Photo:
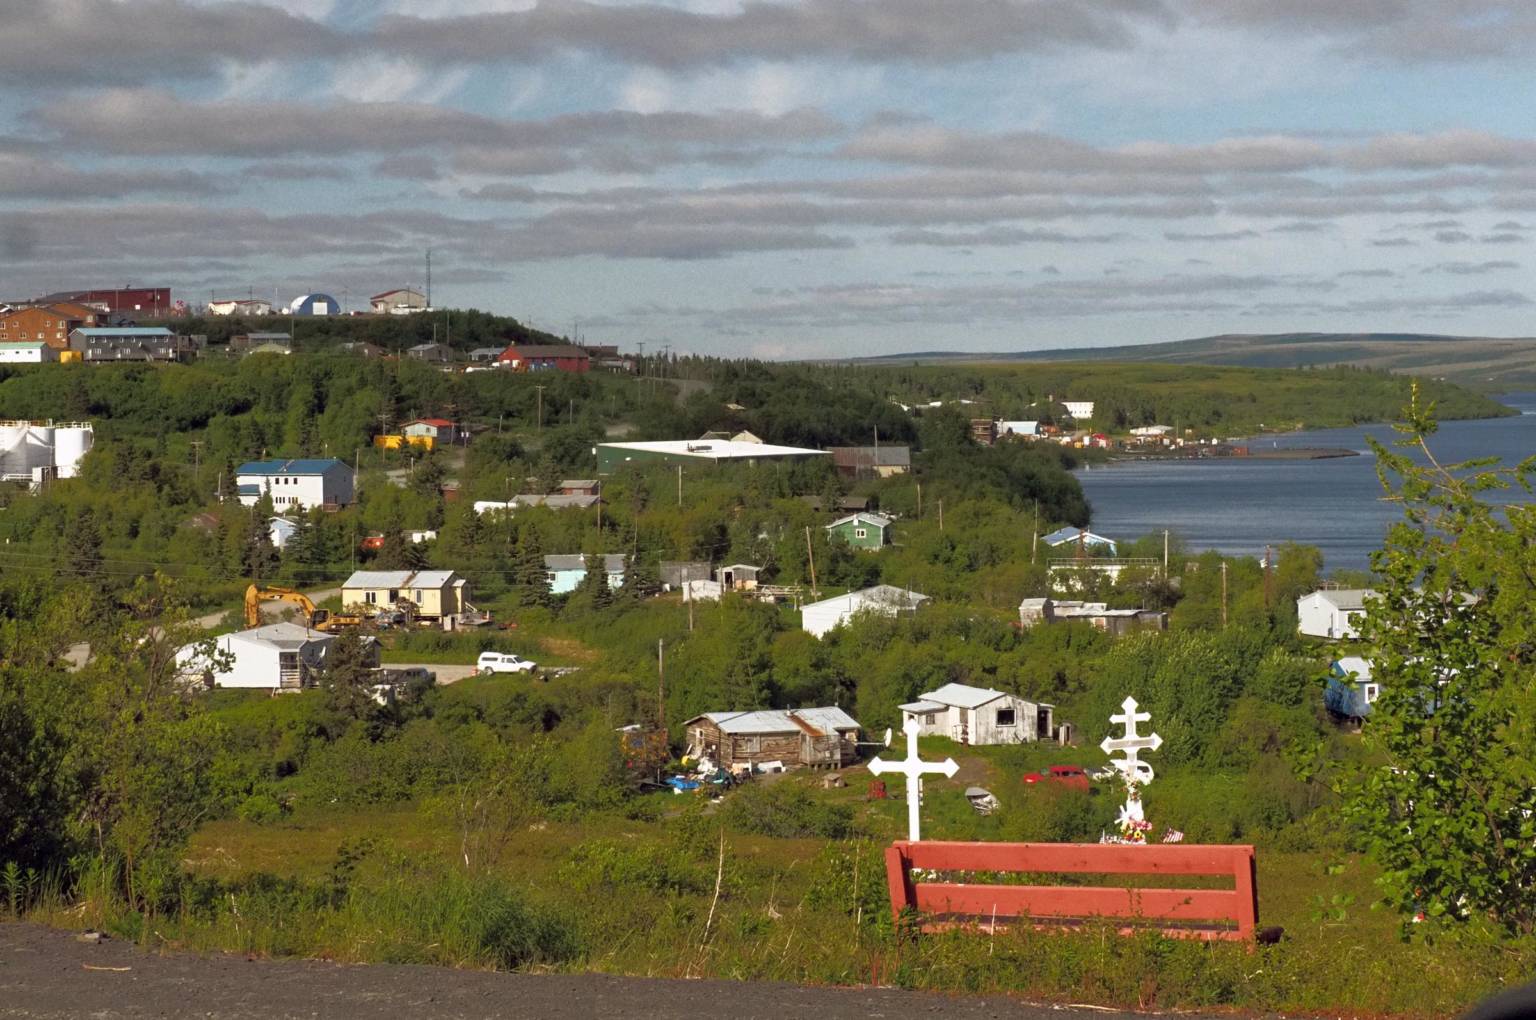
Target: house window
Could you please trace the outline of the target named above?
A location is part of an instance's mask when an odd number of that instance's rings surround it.
[[[996,711],[996,725],[999,727],[1013,727],[1016,723],[1016,711],[1012,708],[1001,708]]]
[[[1379,686],[1376,684],[1366,684],[1364,687],[1364,699],[1366,704],[1372,704],[1379,697]]]
[[[931,712],[923,715],[923,723],[930,726],[937,724],[937,713]]]
[[[863,539],[867,537],[867,529],[861,528],[855,528],[854,533],[855,537],[859,539]]]
[[[365,592],[364,599],[365,603],[371,605],[376,604],[377,600],[377,592],[369,590]]]

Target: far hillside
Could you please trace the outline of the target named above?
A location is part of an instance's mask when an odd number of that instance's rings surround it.
[[[869,359],[873,363],[913,362],[1080,361],[1153,362],[1275,368],[1304,368],[1350,365],[1453,381],[1492,393],[1536,389],[1536,338],[1463,337],[1405,333],[1287,333],[1266,335],[1230,334],[1154,344],[992,353],[926,352]]]

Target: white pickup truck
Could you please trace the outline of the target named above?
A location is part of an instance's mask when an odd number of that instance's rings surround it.
[[[532,673],[537,667],[536,663],[511,653],[488,652],[481,653],[476,662],[477,671],[482,675],[490,675],[496,673]]]

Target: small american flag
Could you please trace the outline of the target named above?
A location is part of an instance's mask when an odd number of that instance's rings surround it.
[[[1184,838],[1184,832],[1169,827],[1162,837],[1162,843],[1176,843],[1181,842]]]

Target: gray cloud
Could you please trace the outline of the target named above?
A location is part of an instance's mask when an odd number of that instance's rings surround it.
[[[1010,246],[1034,243],[1059,244],[1101,244],[1122,240],[1127,236],[1120,233],[1086,234],[1073,234],[1057,231],[996,227],[980,231],[965,233],[950,233],[920,229],[900,231],[891,235],[890,239],[894,244],[942,247]]]
[[[1519,263],[1507,260],[1492,260],[1474,263],[1459,261],[1441,263],[1424,267],[1421,272],[1428,274],[1441,273],[1456,275],[1481,275],[1498,271],[1519,269]]]
[[[1208,243],[1227,242],[1252,239],[1260,236],[1258,232],[1250,229],[1241,229],[1232,231],[1200,233],[1169,231],[1164,232],[1164,239],[1171,242],[1193,242]]]
[[[1394,278],[1399,275],[1393,270],[1382,268],[1364,269],[1343,271],[1337,274],[1338,278]]]
[[[1434,233],[1433,237],[1437,242],[1448,244],[1464,243],[1473,239],[1471,234],[1461,230],[1442,230]]]
[[[82,170],[53,161],[29,156],[0,155],[0,197],[50,200],[95,198],[106,199],[141,194],[208,196],[229,189],[227,184],[212,176],[189,171],[141,169],[122,170],[114,169]]]

